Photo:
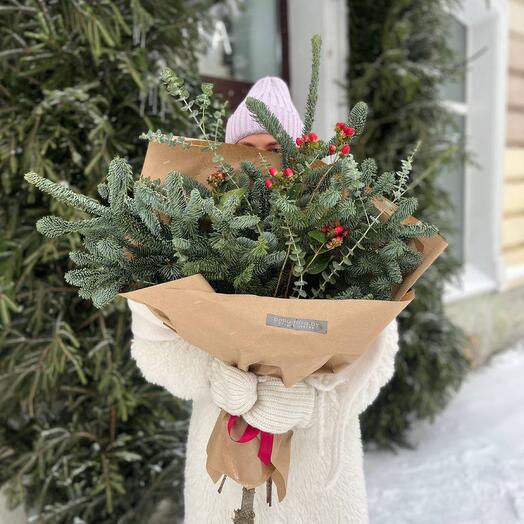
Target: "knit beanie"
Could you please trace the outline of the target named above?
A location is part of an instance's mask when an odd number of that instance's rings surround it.
[[[302,132],[303,124],[301,119],[292,101],[288,87],[284,81],[277,77],[271,77],[267,76],[257,81],[251,88],[247,96],[255,98],[265,103],[269,109],[278,119],[287,133],[294,139],[300,136]],[[267,133],[263,126],[254,119],[247,107],[244,99],[227,121],[225,143],[235,144],[243,138],[249,135]]]

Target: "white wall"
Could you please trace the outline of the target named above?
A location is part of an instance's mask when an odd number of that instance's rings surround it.
[[[332,137],[334,124],[347,118],[345,91],[338,83],[344,84],[347,64],[348,50],[347,13],[345,0],[318,0],[314,1],[288,0],[290,76],[290,85],[293,98],[298,110],[303,114],[306,101],[311,69],[311,50],[310,39],[315,33],[319,33],[323,39],[319,97],[314,127],[315,132],[322,138]]]
[[[452,301],[495,290],[501,286],[502,261],[501,252],[503,157],[505,140],[507,41],[506,0],[493,0],[487,3],[476,0],[464,0],[459,8],[451,12],[468,27],[468,57],[474,57],[467,66],[467,78],[466,149],[472,156],[473,162],[466,165],[465,201],[465,262],[460,282],[448,288],[445,299]]]

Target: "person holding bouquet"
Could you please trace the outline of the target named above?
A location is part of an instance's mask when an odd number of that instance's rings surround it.
[[[368,522],[359,416],[375,399],[380,389],[393,376],[395,355],[398,349],[398,337],[396,321],[391,322],[363,355],[350,366],[335,374],[315,375],[289,388],[285,387],[281,379],[267,376],[262,377],[226,364],[177,336],[143,305],[129,301],[132,312],[132,355],[147,381],[165,388],[176,397],[192,401],[192,411],[187,444],[185,476],[185,524],[222,524],[230,520],[231,510],[238,503],[238,486],[233,482],[225,482],[220,497],[206,471],[206,445],[221,408],[230,415],[240,416],[251,426],[272,434],[294,431],[287,496],[284,500],[269,507],[262,492],[256,491],[254,505],[257,524],[333,523],[362,524]],[[264,102],[281,123],[287,133],[295,139],[301,136],[303,125],[284,80],[274,77],[264,77],[255,84],[247,95]],[[279,150],[279,144],[251,115],[244,101],[227,121],[226,142],[254,147],[266,151]]]

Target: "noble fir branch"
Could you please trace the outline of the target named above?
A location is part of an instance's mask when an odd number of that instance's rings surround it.
[[[313,36],[311,40],[312,54],[312,65],[311,76],[306,103],[306,107],[304,120],[303,135],[311,132],[312,130],[318,97],[319,76],[320,62],[320,57],[322,40],[319,34]]]
[[[76,209],[95,215],[101,216],[107,213],[107,208],[101,205],[94,199],[84,195],[79,194],[68,188],[65,184],[59,183],[55,183],[45,178],[40,176],[33,172],[29,172],[24,177],[27,182],[33,185],[43,192],[47,193],[56,200]]]
[[[267,132],[273,136],[280,145],[283,153],[285,157],[290,157],[295,153],[296,149],[294,140],[290,136],[284,129],[277,117],[271,112],[264,102],[261,101],[252,97],[248,97],[246,100],[246,105],[253,116],[264,128]]]
[[[118,212],[122,210],[129,191],[133,184],[133,174],[131,166],[124,158],[116,157],[111,161],[107,178],[107,183],[108,199],[112,212]]]
[[[366,103],[360,101],[351,109],[349,117],[349,122],[351,126],[355,128],[355,133],[358,137],[364,130],[367,118],[368,111],[368,107]]]
[[[43,235],[49,238],[56,238],[71,233],[83,233],[91,229],[95,229],[102,225],[100,217],[78,221],[69,221],[56,216],[49,216],[39,219],[36,226],[38,231]]]

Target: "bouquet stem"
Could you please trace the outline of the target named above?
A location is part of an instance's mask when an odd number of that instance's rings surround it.
[[[243,486],[242,495],[241,508],[234,511],[233,520],[232,518],[234,524],[254,524],[255,520],[254,505],[254,499],[255,489],[248,489]]]

